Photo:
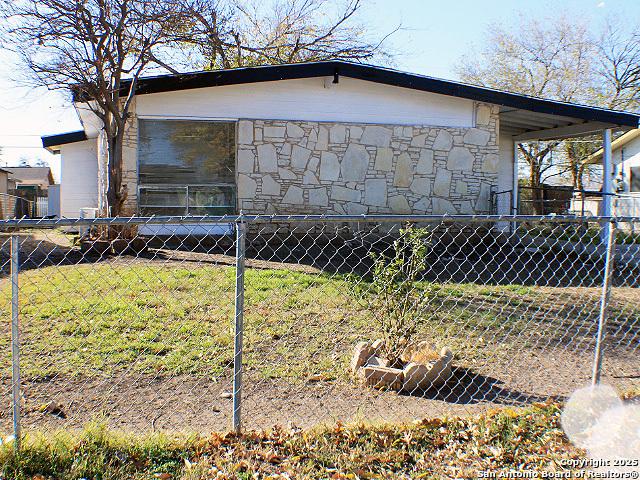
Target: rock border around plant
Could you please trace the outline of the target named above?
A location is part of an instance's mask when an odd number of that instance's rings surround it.
[[[380,355],[383,345],[381,339],[373,342],[362,341],[355,345],[351,361],[351,371],[363,381],[365,385],[376,388],[390,389],[398,392],[411,393],[415,391],[423,391],[433,387],[440,387],[452,376],[452,368],[453,352],[447,347],[442,348],[438,355],[427,342],[420,342],[413,351],[403,354],[403,368],[394,368],[389,366],[387,361]],[[416,360],[425,356],[425,351],[434,361],[425,362]]]

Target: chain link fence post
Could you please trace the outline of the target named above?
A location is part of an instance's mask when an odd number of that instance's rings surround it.
[[[21,424],[20,391],[20,360],[19,327],[19,304],[18,300],[19,288],[18,282],[19,266],[19,235],[11,235],[11,277],[12,291],[11,314],[11,348],[12,370],[12,399],[14,440],[16,449],[20,449],[20,442],[21,434],[20,430]]]
[[[611,286],[613,273],[617,226],[616,221],[612,220],[606,224],[606,248],[604,274],[602,290],[598,325],[593,366],[592,385],[597,385],[600,381],[602,366],[602,354],[604,338],[611,292]]]
[[[234,347],[234,366],[233,389],[233,430],[239,433],[241,429],[242,385],[242,365],[243,343],[243,325],[244,303],[244,278],[245,256],[245,248],[246,226],[241,212],[240,218],[236,223],[236,272],[235,295],[235,316]]]

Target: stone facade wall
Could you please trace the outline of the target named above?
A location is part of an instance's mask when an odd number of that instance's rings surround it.
[[[457,128],[426,126],[403,126],[290,121],[244,120],[238,122],[237,175],[238,207],[246,213],[316,214],[327,213],[341,214],[424,213],[445,214],[487,213],[490,208],[490,190],[497,184],[498,156],[498,107],[478,103],[475,107],[476,123],[475,128]]]
[[[126,185],[127,193],[127,198],[124,204],[122,215],[136,215],[138,212],[137,198],[138,194],[137,184],[138,180],[137,161],[138,133],[138,122],[135,113],[135,98],[130,111],[129,119],[126,124],[125,132],[123,142],[123,180],[122,178],[123,189]]]
[[[378,125],[295,121],[243,120],[238,121],[237,170],[238,208],[247,213],[317,214],[444,213],[487,213],[490,208],[490,190],[497,185],[498,153],[498,107],[478,103],[475,108],[476,126],[472,128]],[[128,189],[123,215],[137,214],[137,160],[138,126],[134,103],[125,134],[123,156],[123,183]]]

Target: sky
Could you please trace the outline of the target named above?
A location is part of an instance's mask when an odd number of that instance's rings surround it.
[[[367,4],[361,18],[374,35],[387,33],[399,25],[403,28],[392,37],[390,46],[397,54],[392,67],[402,70],[449,79],[456,79],[455,67],[461,57],[475,45],[480,45],[491,24],[513,25],[519,15],[541,18],[555,14],[565,14],[569,18],[576,16],[587,20],[596,30],[609,15],[631,20],[636,24],[640,19],[640,1],[636,0],[519,0],[458,0],[451,2],[428,0],[363,0]],[[55,177],[59,175],[59,159],[40,147],[40,136],[80,129],[80,123],[68,100],[61,92],[27,87],[16,80],[20,75],[20,68],[8,53],[0,52],[0,165],[16,166],[23,160],[32,164],[40,160],[50,163]]]

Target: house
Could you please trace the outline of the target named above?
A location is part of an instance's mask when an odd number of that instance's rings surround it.
[[[10,189],[15,189],[15,184],[9,180],[11,173],[8,169],[0,168],[0,194],[7,194]]]
[[[55,183],[50,167],[44,167],[19,166],[21,167],[7,167],[9,173],[9,181],[13,182],[16,189],[31,190],[39,190],[44,191],[48,190],[49,186],[55,184]]]
[[[640,216],[640,129],[634,129],[623,134],[611,143],[612,152],[611,156],[613,167],[612,174],[615,191],[617,194],[612,203],[612,214],[620,216]],[[587,163],[602,163],[604,150],[600,149],[587,158]],[[596,210],[597,206],[591,209]]]
[[[8,167],[0,173],[0,193],[9,193],[9,197],[2,203],[2,218],[11,218],[24,216],[43,217],[49,215],[57,215],[57,192],[58,186],[55,182],[50,167],[41,167],[21,166],[19,167]]]
[[[127,187],[126,215],[196,215],[246,212],[256,214],[426,214],[514,213],[517,185],[516,141],[572,137],[615,129],[638,128],[638,115],[528,97],[384,68],[341,61],[328,61],[157,76],[140,79],[126,132],[123,157],[123,184]],[[77,217],[81,207],[103,207],[105,157],[99,122],[78,98],[75,103],[84,130],[42,137],[44,147],[61,154],[61,203],[63,216]],[[495,193],[510,192],[505,201],[491,205]],[[122,93],[130,87],[125,81]]]

